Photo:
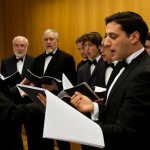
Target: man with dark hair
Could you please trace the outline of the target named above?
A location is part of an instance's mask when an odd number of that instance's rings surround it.
[[[106,29],[105,40],[104,45],[107,46],[111,53],[112,60],[122,60],[122,67],[120,71],[108,89],[107,94],[104,101],[98,105],[97,103],[93,102],[87,97],[78,92],[73,95],[71,99],[71,103],[81,112],[91,112],[93,116],[99,115],[99,124],[102,129],[104,135],[105,145],[104,149],[109,150],[139,150],[150,149],[149,140],[148,138],[150,134],[150,99],[149,101],[150,93],[150,59],[147,53],[144,48],[147,35],[148,29],[147,25],[140,15],[133,12],[128,11],[124,12],[120,12],[112,15],[106,18]]]
[[[100,54],[100,47],[102,39],[102,36],[94,33],[89,33],[84,36],[84,38],[83,43],[88,57],[89,59],[88,63],[84,64],[83,66],[79,68],[77,78],[77,84],[79,84],[83,82],[87,82],[91,88],[92,88],[97,85],[97,77],[99,69],[97,68],[102,68],[104,66],[104,62]]]
[[[75,42],[76,44],[76,46],[83,60],[80,61],[77,65],[77,73],[79,69],[79,68],[88,61],[88,58],[87,53],[85,49],[84,44],[83,45],[84,37],[87,35],[85,34],[77,38]]]

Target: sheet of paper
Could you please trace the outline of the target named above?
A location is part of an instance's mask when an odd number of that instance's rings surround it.
[[[73,87],[73,86],[69,80],[63,72],[62,79],[62,83],[64,91],[65,89],[69,89]]]
[[[102,92],[106,91],[106,88],[99,87],[97,86],[93,86],[95,87],[94,92]]]
[[[1,74],[0,73],[0,77],[3,81],[5,79],[3,75]]]
[[[96,147],[102,148],[105,146],[104,143],[103,134],[101,129],[99,125],[94,122],[78,111],[69,105],[67,104],[56,96],[46,90],[47,103],[46,107],[45,118],[44,128],[43,135],[44,138],[56,139],[59,140],[66,141],[88,145]]]

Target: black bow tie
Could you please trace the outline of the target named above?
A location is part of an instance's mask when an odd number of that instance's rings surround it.
[[[16,58],[16,62],[21,61],[19,60],[23,61],[23,58]]]
[[[49,54],[45,53],[45,58],[49,56],[54,56],[56,54],[51,53],[47,53]]]
[[[124,60],[122,61],[120,61],[120,65],[123,69],[124,66],[125,69],[128,65],[126,61]]]
[[[95,59],[92,61],[89,60],[88,62],[90,66],[91,66],[93,63],[96,67],[97,63],[96,59]]]
[[[114,63],[108,63],[106,60],[105,64],[106,68],[109,67],[114,68],[114,66],[115,68]]]

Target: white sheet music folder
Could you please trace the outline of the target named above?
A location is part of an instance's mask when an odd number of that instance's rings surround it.
[[[44,138],[56,139],[59,140],[66,141],[88,145],[96,147],[103,148],[105,145],[102,131],[99,125],[94,122],[78,111],[71,106],[66,103],[53,94],[46,90],[47,103],[46,106],[45,119],[43,135]]]

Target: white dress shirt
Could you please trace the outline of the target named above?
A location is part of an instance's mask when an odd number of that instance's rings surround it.
[[[48,65],[50,62],[53,56],[49,56],[45,58],[44,69],[43,75],[44,74],[48,66]],[[54,54],[55,54],[57,50],[53,51],[55,52],[51,52]],[[46,53],[48,54],[47,51]]]
[[[93,64],[92,64],[90,68],[91,74],[92,74],[96,66]],[[100,55],[96,58],[95,57],[97,64],[99,60],[100,60],[101,56],[102,55]],[[92,60],[91,59],[91,61],[92,61]]]
[[[17,63],[17,69],[20,74],[22,74],[22,71],[24,63],[25,57],[23,57],[23,61],[21,60],[20,59]],[[19,59],[17,56],[16,59]]]

